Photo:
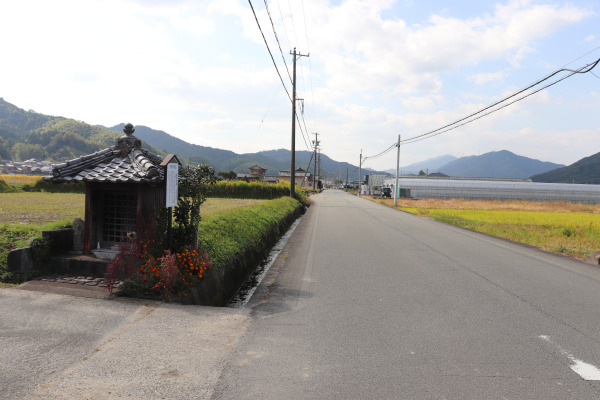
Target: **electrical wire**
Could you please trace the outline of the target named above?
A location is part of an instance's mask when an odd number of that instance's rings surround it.
[[[363,162],[367,160],[367,159],[372,160],[380,157],[386,154],[391,151],[391,150],[397,146],[397,144],[396,142],[392,144],[392,145],[381,152],[377,154],[372,156],[364,157],[362,159]]]
[[[306,138],[305,133],[298,117],[298,113],[296,111],[296,120],[298,123],[298,125],[302,134],[303,139],[305,143],[306,147],[309,152],[311,152],[313,151],[311,147],[309,145]]]
[[[460,127],[484,117],[500,110],[526,98],[559,82],[573,75],[574,73],[568,75],[528,94],[516,99],[515,100],[500,107],[492,110],[479,116],[469,120],[457,125],[449,127],[449,128],[428,136],[424,137],[409,139],[400,142],[407,144],[412,143],[430,138]]]
[[[600,62],[600,57],[599,59],[576,70],[562,68],[549,74],[543,78],[512,94],[488,106],[483,108],[476,112],[439,128],[407,139],[401,140],[401,143],[410,143],[435,136],[474,121],[517,102],[576,74],[581,74],[589,72]],[[571,72],[568,75],[532,92],[496,109],[493,108],[506,101],[521,94],[547,80],[561,72]],[[490,109],[492,110],[476,118],[472,118]],[[465,122],[459,125],[463,120]]]
[[[305,32],[306,44],[308,53],[310,54],[310,49],[308,37],[308,31],[306,21],[306,14],[304,4],[304,0],[300,3],[302,4],[303,22],[304,22]],[[309,73],[311,88],[311,95],[313,112],[314,114],[314,93],[312,89],[312,68],[311,63],[309,58],[310,73]],[[306,81],[304,77],[304,71],[301,67],[300,72],[302,86],[305,92],[307,92],[306,87]],[[312,127],[313,125],[312,131],[317,131],[316,127],[314,123],[315,116],[313,114],[313,118],[310,120]]]
[[[309,131],[310,132],[306,126],[306,122],[304,117],[304,113],[300,114],[302,115],[302,121],[304,125],[304,129],[306,130],[308,136]]]
[[[306,179],[309,172],[313,157],[314,153],[311,153],[311,158],[310,156],[309,162],[305,171],[304,178],[302,182],[301,187],[305,186],[304,185],[304,182]],[[313,176],[313,180],[315,179]]]
[[[288,7],[290,11],[290,18],[292,22],[292,26],[294,34],[296,41],[296,43],[299,43],[297,36],[297,32],[295,26],[294,17],[293,19],[293,14],[289,0],[288,1]]]
[[[287,41],[288,47],[290,48],[292,47],[289,38],[286,27],[285,22],[281,8],[279,0],[277,0],[278,9],[279,9],[285,36]]]
[[[308,37],[308,33],[306,22],[306,14],[304,4],[304,0],[301,1],[302,6],[303,16],[304,19],[305,33],[307,45],[307,50],[310,54],[310,52]]]
[[[276,31],[275,26],[268,7],[267,0],[264,0],[265,7],[273,30],[274,34],[276,40],[287,72],[291,83],[293,84],[293,81],[289,71],[289,68],[282,50],[280,42]]]
[[[257,128],[248,146],[247,151],[249,151],[249,150],[253,144],[255,139],[263,124],[265,119],[271,108],[279,90],[279,88],[276,88],[276,90],[270,102],[268,107]]]
[[[294,103],[280,73],[275,61],[274,58],[260,24],[253,6],[251,0],[248,0],[249,4],[251,8],[258,26],[266,46],[281,82],[289,98],[290,102]],[[304,141],[308,151],[312,151],[307,141],[306,136],[298,118],[297,111],[296,114],[296,119],[298,122],[302,135]],[[273,23],[270,14],[267,9],[270,18],[272,25]],[[279,42],[276,33],[275,34],[278,44]],[[296,104],[293,104],[293,107],[296,107]],[[275,31],[274,24],[273,26],[274,32]],[[266,0],[265,1],[265,5],[267,5]],[[287,62],[286,64],[286,71],[287,69]],[[292,18],[292,24],[293,22],[293,16]],[[289,0],[288,5],[289,7]],[[291,12],[291,5],[290,10]],[[295,32],[295,26],[294,29]],[[281,46],[280,49],[281,52]],[[282,54],[283,57],[283,51]],[[289,75],[289,69],[288,72]]]
[[[249,3],[260,31],[268,51],[271,57],[274,66],[275,66],[277,73],[286,92],[291,103],[293,101],[280,73],[268,44],[262,29],[259,22],[251,1],[252,0],[248,0]]]

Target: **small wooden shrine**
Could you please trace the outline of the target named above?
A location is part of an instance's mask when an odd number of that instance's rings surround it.
[[[124,126],[125,135],[117,139],[117,144],[106,149],[59,164],[53,165],[52,171],[53,177],[43,178],[54,183],[85,182],[84,254],[89,254],[92,249],[113,247],[148,218],[152,218],[158,208],[165,207],[166,190],[165,173],[166,163],[179,162],[174,154],[163,158],[141,147],[141,141],[133,135],[135,129],[131,123]]]

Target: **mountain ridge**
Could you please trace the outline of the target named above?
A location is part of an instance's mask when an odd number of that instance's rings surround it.
[[[438,172],[451,176],[470,177],[474,178],[478,177],[497,178],[518,178],[522,179],[529,178],[533,175],[564,167],[565,165],[541,161],[522,156],[517,155],[507,150],[489,152],[481,155],[463,157],[453,161],[439,168]]]
[[[570,165],[554,170],[532,176],[531,179],[535,182],[571,183],[588,184],[600,184],[600,153],[596,153],[596,154],[586,157]]]
[[[122,123],[109,128],[59,116],[51,116],[38,113],[32,110],[26,111],[0,98],[0,158],[18,161],[32,158],[65,161],[114,145],[116,139],[122,135]],[[528,178],[545,182],[549,181],[587,183],[600,183],[600,153],[584,158],[569,166],[536,160],[517,155],[507,150],[460,158],[449,155],[435,157],[403,168],[404,174],[410,166],[424,166],[418,170],[438,171],[450,176],[475,177]],[[162,131],[142,125],[136,125],[136,134],[142,141],[144,147],[158,154],[175,153],[186,163],[209,164],[218,171],[247,172],[252,165],[258,164],[266,168],[269,175],[276,175],[279,170],[289,170],[290,151],[286,149],[267,150],[254,153],[238,154],[232,151],[191,144]],[[346,180],[346,173],[349,180],[358,180],[358,167],[349,163],[336,161],[321,153],[321,170],[324,177]],[[307,168],[313,153],[306,151],[296,151],[296,167]],[[387,173],[363,169],[363,175]],[[314,164],[312,160],[309,171],[313,172]],[[452,160],[439,166],[446,160]]]

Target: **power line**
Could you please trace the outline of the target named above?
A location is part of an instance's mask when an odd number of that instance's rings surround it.
[[[302,134],[302,136],[308,151],[311,152],[312,152],[312,150],[309,145],[307,141],[306,136],[299,119],[297,113],[296,114],[296,120],[298,123],[298,125]]]
[[[251,1],[252,0],[248,0],[249,3],[260,31],[268,51],[271,57],[274,66],[275,66],[277,73],[286,92],[291,102],[293,102],[292,98],[285,84],[277,66],[272,53],[270,49],[266,39],[259,22]]]
[[[249,145],[248,146],[248,150],[250,149],[256,137],[256,136],[261,128],[267,115],[271,108],[279,90],[277,87],[276,90],[266,111],[260,122],[260,123],[255,132]]]
[[[291,83],[292,79],[292,78],[289,71],[289,68],[285,59],[277,33],[268,7],[267,0],[264,0],[265,6],[274,34],[276,40],[287,72]]]
[[[256,13],[250,0],[248,0],[256,21],[266,46],[279,77],[282,84],[292,104],[295,101],[293,101],[280,73],[273,56],[267,41],[257,17]],[[280,42],[278,38],[274,24],[269,11],[267,2],[268,1],[264,0],[267,11],[274,33],[277,42],[285,64],[288,75],[289,75],[289,70],[282,51]],[[310,153],[312,150],[308,144],[304,130],[296,114],[296,119],[298,122],[306,148]],[[304,123],[304,128],[308,131],[306,127],[306,123],[304,120],[304,114],[302,111],[302,116]],[[287,36],[287,32],[284,24],[284,31],[286,31],[286,38]],[[293,84],[293,80],[291,76],[289,77]],[[290,6],[290,10],[291,12],[291,7],[288,0],[288,6]],[[283,15],[281,13],[282,21],[283,21]],[[297,107],[294,103],[292,107]],[[293,22],[293,16],[292,18],[292,24]],[[281,8],[280,9],[280,14],[281,12]],[[294,29],[295,32],[295,26]],[[262,120],[261,123],[262,126]]]
[[[288,8],[290,12],[290,17],[292,24],[293,33],[296,41],[297,44],[298,42],[297,31],[295,25],[295,23],[291,6],[289,0],[288,1]],[[306,91],[304,78],[303,71],[304,70],[300,69],[300,74],[302,82],[302,85],[305,91]],[[304,138],[304,132],[302,129],[302,125],[300,125],[302,133],[306,144],[306,138]],[[308,145],[307,143],[307,147],[308,149]],[[307,131],[308,133],[308,128]]]
[[[289,0],[288,1],[288,7],[290,11],[290,18],[292,22],[292,26],[296,42],[298,45],[299,43],[297,36],[297,32],[295,26],[294,17],[293,19],[293,14]]]
[[[375,155],[362,158],[363,162],[367,160],[367,159],[371,159],[372,160],[380,157],[386,154],[390,151],[397,146],[397,143],[393,143],[392,145],[381,152]]]
[[[316,117],[314,114],[314,93],[312,87],[312,68],[310,58],[308,59],[310,68],[309,75],[311,87],[311,103],[313,111],[313,130],[316,131],[316,127],[314,123]],[[308,30],[306,22],[306,13],[304,5],[304,0],[301,1],[302,7],[303,19],[305,30],[305,36],[306,40],[307,50],[310,54],[310,49],[308,37]],[[304,89],[306,92],[306,83],[305,83],[303,71],[301,69],[301,76]]]
[[[565,68],[565,67],[582,58],[600,49],[600,46],[599,46],[595,48],[582,55],[578,57],[566,64],[561,67],[561,68]]]
[[[593,63],[588,64],[576,70],[562,68],[549,74],[543,78],[516,92],[488,106],[483,108],[476,112],[439,128],[401,141],[401,143],[409,143],[435,136],[467,124],[506,107],[530,96],[544,89],[560,82],[576,74],[580,74],[590,72],[600,62],[600,58]],[[513,101],[495,109],[493,108],[506,101],[532,88],[549,79],[560,72],[570,72],[570,74],[551,83],[541,88],[516,99]],[[472,118],[490,109],[492,110],[475,118]],[[465,122],[461,124],[464,120]]]
[[[305,29],[305,33],[307,44],[307,50],[310,54],[310,50],[308,38],[307,28],[305,14],[304,0],[302,0],[302,6],[304,22]]]
[[[289,38],[285,24],[285,22],[281,8],[279,0],[277,0],[277,4],[279,9],[283,27],[284,29],[284,34],[285,34],[288,45],[288,47],[291,47],[291,43],[289,39]]]
[[[443,130],[431,135],[423,137],[418,138],[408,139],[406,141],[402,141],[402,143],[412,143],[430,138],[460,127],[475,121],[500,110],[526,98],[559,82],[573,75],[574,73],[569,74],[569,75],[551,83],[541,88],[519,98],[496,109],[494,109],[486,113],[457,125],[452,126],[447,129]]]

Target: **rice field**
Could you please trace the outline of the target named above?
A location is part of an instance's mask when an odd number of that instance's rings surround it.
[[[240,208],[251,207],[255,205],[262,204],[269,201],[268,200],[246,199],[224,198],[208,198],[205,203],[201,204],[201,216],[208,216],[221,213],[227,211]]]
[[[84,208],[85,194],[35,192],[25,192],[23,193],[0,193],[0,271],[6,268],[6,258],[10,250],[19,247],[26,246],[30,239],[41,235],[42,230],[51,229],[69,225],[76,218],[84,218]],[[236,209],[249,207],[266,202],[268,200],[238,199],[227,199],[209,198],[201,207],[201,215],[206,216],[213,215]]]
[[[18,175],[4,174],[0,174],[0,180],[5,181],[8,185],[21,187],[25,185],[34,185],[38,180],[42,178],[42,176],[30,175]]]
[[[600,250],[600,205],[579,204],[560,202],[547,203],[543,202],[511,201],[426,200],[412,200],[400,199],[397,208],[407,212],[522,243],[585,260],[590,254]],[[385,199],[377,202],[393,207],[393,200]]]

